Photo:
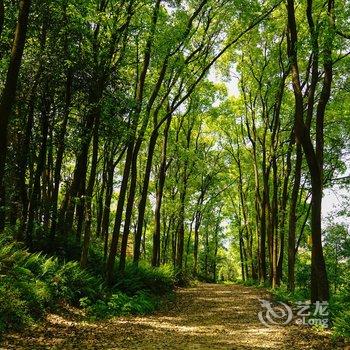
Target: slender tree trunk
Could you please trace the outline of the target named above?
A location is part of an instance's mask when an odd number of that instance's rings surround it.
[[[302,149],[300,144],[297,144],[296,153],[296,157],[294,175],[294,179],[291,197],[290,201],[289,218],[289,224],[288,247],[288,289],[293,292],[295,288],[295,254],[296,232],[296,225],[297,221],[296,214],[296,210],[298,199],[300,184],[301,177],[302,155]]]
[[[100,111],[97,107],[95,118],[95,122],[93,140],[93,147],[91,164],[91,168],[89,178],[88,186],[86,192],[86,213],[85,230],[83,243],[81,255],[80,264],[82,267],[86,267],[88,259],[88,253],[90,242],[91,235],[92,215],[92,201],[93,191],[95,183],[98,158],[99,130]]]
[[[179,223],[177,233],[177,250],[176,261],[176,265],[179,270],[182,270],[183,259],[184,245],[184,239],[185,229],[184,224],[185,202],[186,194],[185,190],[184,190],[180,197],[180,206]]]
[[[215,240],[214,257],[213,275],[213,278],[214,282],[217,282],[217,258],[219,242],[218,241],[218,236],[219,224],[217,224],[215,231]]]
[[[291,158],[293,143],[292,135],[289,145],[286,157],[286,170],[284,176],[282,193],[280,209],[280,248],[278,260],[277,273],[277,285],[280,285],[281,279],[282,281],[283,267],[284,250],[285,242],[285,227],[287,203],[289,198],[288,191],[289,185],[289,181],[291,170]]]
[[[51,201],[51,183],[52,185],[51,171],[53,167],[52,140],[52,124],[53,126],[55,115],[54,117],[55,112],[53,112],[53,119],[49,127],[47,141],[47,156],[46,165],[45,163],[42,175],[41,195],[42,201],[41,205],[39,208],[39,215],[42,219],[42,223],[44,232],[48,232],[49,228],[50,216],[50,209],[49,209]]]
[[[199,229],[201,224],[202,214],[198,209],[197,209],[195,217],[194,237],[194,252],[193,250],[194,256],[194,261],[193,272],[195,276],[198,274],[198,260],[199,240]]]
[[[185,264],[185,269],[187,269],[187,264],[189,253],[191,241],[193,229],[194,217],[193,215],[190,225],[189,233],[188,235],[186,247]]]
[[[273,184],[273,188],[271,217],[272,225],[273,243],[272,254],[273,264],[272,268],[273,272],[272,281],[272,288],[275,288],[279,284],[278,277],[278,265],[277,267],[278,261],[278,231],[279,233],[278,226],[278,219],[279,215],[278,208],[278,185],[277,162],[276,157],[274,154],[272,161]]]
[[[54,181],[52,197],[51,199],[52,203],[52,207],[50,235],[51,242],[53,245],[56,234],[58,214],[58,199],[59,189],[61,178],[61,173],[63,158],[65,147],[65,139],[72,96],[72,92],[73,76],[71,70],[68,70],[66,80],[65,101],[63,115],[63,121],[61,127],[59,131],[58,142],[58,147],[56,155],[56,159],[54,171]]]
[[[205,232],[205,248],[204,265],[204,272],[206,280],[208,280],[208,267],[209,249],[209,234],[207,229]]]
[[[19,182],[18,186],[21,199],[22,210],[21,213],[21,223],[17,235],[17,240],[23,240],[24,236],[26,221],[27,223],[28,201],[28,190],[26,182],[26,175],[27,171],[29,154],[31,137],[34,120],[35,98],[36,96],[33,90],[31,96],[29,100],[29,104],[28,117],[24,136],[21,141],[21,144],[19,158],[19,171],[18,178]],[[36,90],[36,83],[35,88]]]
[[[158,130],[152,132],[149,144],[146,166],[143,182],[140,201],[138,207],[138,213],[137,228],[135,236],[134,249],[134,263],[137,264],[139,260],[140,256],[140,248],[144,218],[148,192],[148,188],[151,171],[153,157],[155,148],[157,142],[158,134]],[[156,237],[159,238],[156,244],[159,242],[158,246],[157,259],[157,264],[159,264],[160,235]],[[153,263],[153,257],[152,259],[152,265]]]
[[[167,151],[168,135],[171,122],[171,118],[169,118],[165,126],[164,133],[164,137],[162,147],[161,162],[159,171],[158,176],[158,183],[156,197],[155,217],[155,221],[153,237],[152,262],[152,266],[159,266],[160,262],[160,245],[161,223],[161,210],[163,194],[166,176],[167,164]],[[149,181],[149,178],[146,180]]]
[[[237,138],[237,153],[234,157],[238,168],[239,176],[239,192],[240,202],[245,230],[246,234],[246,239],[248,246],[248,250],[249,260],[251,267],[251,276],[254,280],[257,277],[255,272],[253,260],[252,243],[252,232],[250,232],[250,237],[251,241],[249,241],[249,231],[248,216],[248,212],[245,201],[243,189],[243,174],[241,165],[240,152],[239,142]],[[244,245],[243,232],[241,232],[242,236],[242,241],[241,245],[242,251],[242,257],[247,254]],[[246,269],[245,278],[247,279],[249,278],[248,269],[247,265],[248,265],[247,257],[246,257],[243,265]]]
[[[47,147],[49,124],[50,103],[45,95],[46,95],[45,91],[42,100],[42,111],[41,115],[42,139],[34,178],[34,182],[30,197],[28,209],[28,219],[26,225],[25,237],[26,241],[31,248],[33,241],[32,242],[34,227],[34,222],[38,207],[39,203],[40,193],[40,180],[42,176],[46,161]]]
[[[180,205],[178,221],[177,238],[176,266],[178,270],[182,271],[183,261],[184,246],[185,228],[184,222],[185,220],[185,205],[187,190],[188,172],[187,174],[188,168],[187,170],[188,165],[187,160],[185,162],[183,175],[182,178],[182,188],[180,192]],[[188,133],[188,141],[187,146],[189,149],[189,144],[191,129]]]
[[[124,272],[126,259],[127,247],[131,221],[135,195],[136,194],[137,176],[137,157],[139,149],[141,142],[137,142],[133,153],[131,165],[131,175],[128,199],[125,214],[125,218],[123,234],[122,238],[120,256],[119,267],[119,271]],[[138,242],[135,241],[139,238],[135,238],[134,247],[134,257],[135,255],[135,250],[138,249],[138,254],[140,254],[141,236]]]
[[[129,175],[131,168],[133,152],[134,143],[130,140],[127,150],[123,173],[122,182],[120,188],[117,206],[114,226],[110,248],[110,252],[108,256],[106,267],[106,274],[107,282],[111,285],[114,281],[114,267],[118,244],[123,211],[126,194],[128,185]]]
[[[266,282],[267,278],[266,255],[266,235],[267,227],[268,203],[268,185],[265,179],[264,183],[264,187],[262,197],[261,209],[260,224],[260,232],[259,249],[259,253],[260,281]]]
[[[239,228],[239,238],[240,256],[240,260],[241,270],[242,280],[245,281],[246,279],[244,263],[243,246],[243,237],[241,228]]]
[[[113,193],[113,188],[114,168],[112,162],[108,162],[107,169],[107,175],[106,192],[104,201],[102,218],[101,229],[101,236],[103,237],[104,241],[104,255],[106,259],[108,248],[109,227],[110,221],[110,209],[111,201]]]
[[[174,216],[170,215],[169,219],[169,223],[170,224],[166,225],[166,220],[164,220],[163,228],[164,228],[163,248],[162,251],[162,262],[164,265],[167,261],[168,255],[167,257],[168,245],[170,236],[171,228],[173,225],[173,217]]]
[[[107,180],[105,174],[105,169],[103,172],[102,179],[102,183],[99,190],[97,194],[96,205],[97,206],[96,211],[96,230],[95,234],[97,238],[101,236],[102,226],[102,221],[104,209],[104,200],[106,196],[106,184]]]

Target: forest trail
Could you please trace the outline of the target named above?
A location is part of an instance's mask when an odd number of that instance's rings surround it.
[[[4,340],[0,349],[133,349],[174,349],[178,350],[193,349],[242,349],[246,350],[267,349],[313,349],[317,350],[326,349],[336,349],[326,332],[319,333],[308,327],[295,325],[266,327],[259,322],[257,315],[261,309],[259,298],[269,298],[266,291],[238,285],[200,284],[195,287],[178,289],[176,300],[164,308],[151,315],[135,317],[130,316],[95,322],[85,322],[76,315],[48,315],[47,323],[30,332],[19,334],[9,334]]]

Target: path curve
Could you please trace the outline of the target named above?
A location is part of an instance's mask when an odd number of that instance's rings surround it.
[[[281,349],[313,349],[317,350],[328,349],[338,349],[336,345],[332,344],[328,333],[318,333],[307,326],[280,326],[266,327],[259,322],[257,315],[261,308],[259,299],[270,298],[265,291],[256,288],[237,285],[200,284],[196,287],[179,289],[176,293],[176,301],[172,303],[166,308],[151,315],[140,317],[123,317],[91,323],[80,321],[76,317],[49,315],[46,324],[28,333],[22,334],[11,334],[6,336],[0,349],[112,349],[122,350],[127,349],[147,350],[166,349],[174,350],[197,349],[230,349],[234,350]]]

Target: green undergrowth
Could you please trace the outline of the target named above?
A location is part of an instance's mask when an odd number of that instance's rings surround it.
[[[350,342],[350,281],[348,281],[346,286],[345,286],[332,296],[330,300],[330,314],[333,324],[334,333],[333,334],[335,338],[339,338],[343,339],[348,342]]]
[[[332,293],[328,306],[328,319],[333,332],[333,338],[337,340],[339,339],[347,341],[350,341],[350,282],[348,286],[345,285],[335,293]],[[284,302],[294,306],[296,306],[298,302],[303,302],[310,299],[309,292],[305,289],[297,289],[293,292],[288,291],[286,286],[284,285],[274,289],[269,289],[272,295],[274,300]]]
[[[29,325],[41,319],[47,311],[54,310],[62,302],[81,307],[85,309],[86,313],[91,319],[104,318],[120,315],[149,313],[158,308],[160,303],[170,295],[177,281],[177,277],[172,268],[166,265],[158,268],[153,268],[143,263],[136,267],[131,263],[127,263],[124,275],[116,274],[116,283],[112,288],[108,288],[103,280],[101,271],[95,270],[93,264],[95,259],[99,259],[98,254],[92,254],[93,258],[88,269],[82,269],[77,261],[70,261],[54,256],[48,256],[41,253],[31,253],[20,244],[2,235],[0,239],[0,333],[13,329],[17,330]]]
[[[350,290],[345,287],[333,294],[332,294],[328,305],[328,314],[327,318],[332,329],[332,335],[335,340],[341,340],[350,341]],[[284,302],[294,306],[296,306],[298,302],[303,302],[310,299],[309,292],[305,289],[297,289],[293,292],[288,291],[286,286],[284,285],[274,289],[270,289],[271,294],[275,300]]]
[[[91,320],[109,318],[109,317],[132,314],[144,314],[151,313],[159,307],[160,299],[153,295],[144,291],[137,292],[135,295],[131,296],[119,291],[113,293],[107,298],[100,299],[95,302],[86,297],[80,299],[80,306],[86,309],[87,313]]]
[[[331,327],[334,340],[343,340],[346,342],[350,342],[350,280],[346,284],[342,285],[337,291],[332,293],[329,303],[328,310],[328,315],[329,323]],[[251,286],[257,288],[265,288],[270,292],[273,300],[286,303],[292,306],[296,307],[298,302],[304,302],[310,299],[308,288],[296,288],[294,292],[288,291],[287,286],[284,284],[276,288],[270,288],[265,284],[260,284],[254,280],[250,279],[245,281],[237,280],[235,283],[247,286]]]
[[[298,301],[299,302],[304,302],[310,298],[308,291],[306,289],[302,289],[296,288],[294,292],[288,291],[287,287],[283,283],[281,286],[274,288],[269,288],[269,292],[270,292],[274,300],[286,303],[292,305],[296,305]]]

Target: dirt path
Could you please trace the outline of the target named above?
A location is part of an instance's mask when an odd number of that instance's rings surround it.
[[[194,349],[255,349],[313,349],[317,350],[326,349],[338,349],[331,342],[327,333],[317,333],[307,326],[282,326],[266,327],[260,323],[256,314],[261,310],[259,298],[268,298],[267,294],[263,291],[253,288],[236,285],[221,285],[201,284],[196,287],[178,290],[176,302],[172,303],[168,309],[143,317],[126,317],[92,323],[85,322],[74,317],[53,315],[49,315],[46,324],[26,334],[11,334],[6,337],[0,349],[132,349],[173,349],[177,350]]]

